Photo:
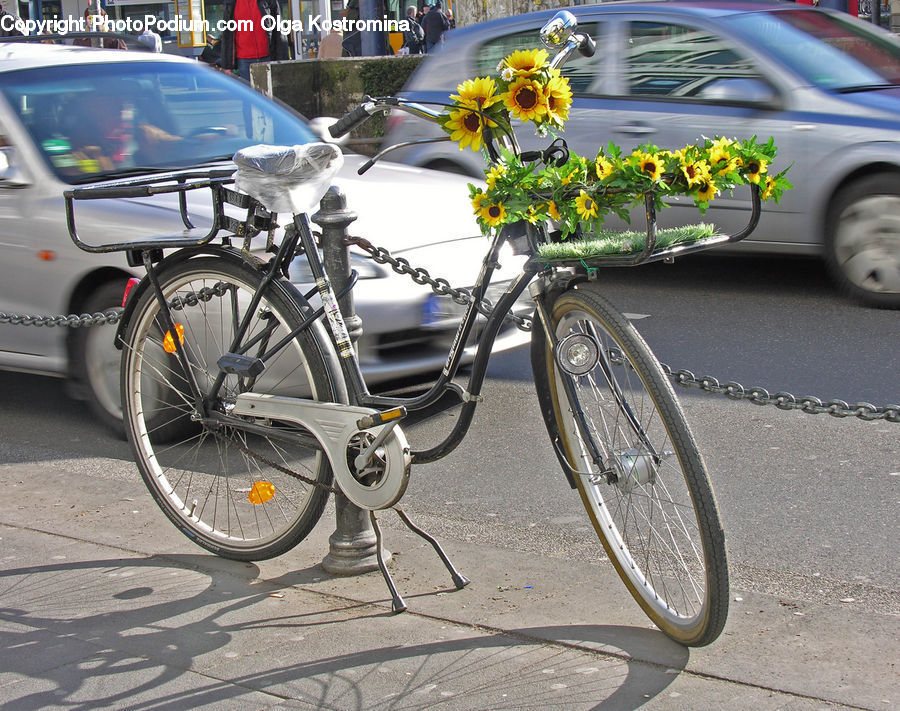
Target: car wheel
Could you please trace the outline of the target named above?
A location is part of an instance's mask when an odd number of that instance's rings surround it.
[[[871,306],[886,308],[900,308],[900,174],[884,173],[871,176],[853,183],[838,194],[829,211],[826,227],[826,244],[828,264],[834,276],[843,290],[856,299]]]
[[[124,436],[120,390],[120,364],[121,354],[114,344],[115,325],[97,325],[73,329],[70,354],[71,360],[70,372],[78,384],[77,392],[86,400],[93,414],[107,427]],[[117,280],[102,286],[91,294],[83,305],[82,312],[91,314],[120,308],[126,282]]]

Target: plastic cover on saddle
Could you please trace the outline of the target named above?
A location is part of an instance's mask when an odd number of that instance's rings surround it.
[[[295,214],[314,211],[331,184],[333,178],[343,164],[343,156],[338,146],[326,143],[310,143],[301,145],[289,146],[256,145],[244,148],[234,154],[233,159],[238,168],[234,176],[236,189],[253,197],[271,212]]]

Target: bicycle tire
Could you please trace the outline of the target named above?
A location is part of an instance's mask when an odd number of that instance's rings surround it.
[[[140,471],[152,497],[178,529],[197,544],[222,557],[245,561],[263,560],[285,553],[307,536],[321,516],[329,493],[246,454],[241,446],[326,486],[333,480],[327,457],[317,448],[286,441],[283,436],[251,434],[231,426],[212,427],[192,420],[193,406],[177,355],[165,351],[158,301],[150,288],[140,296],[125,334],[121,375],[125,429]],[[262,275],[244,263],[212,255],[180,261],[158,275],[167,302],[203,293],[202,288],[219,286],[220,293],[173,311],[180,342],[202,393],[207,394],[219,372],[217,361],[228,348],[252,293],[259,287]],[[220,398],[208,403],[208,410],[224,413],[239,390],[335,401],[341,391],[328,364],[329,345],[317,330],[306,329],[277,353],[254,380],[226,374]],[[305,304],[292,288],[276,281],[267,286],[250,322],[245,341],[260,333],[270,323],[273,330],[267,341],[271,346],[302,323]]]
[[[593,284],[582,284],[559,295],[547,309],[558,340],[572,333],[590,333],[603,353],[612,354],[623,362],[608,368],[611,377],[607,380],[599,363],[583,375],[570,376],[562,369],[541,328],[536,328],[531,339],[536,388],[552,439],[558,436],[561,452],[568,460],[578,492],[610,561],[639,605],[661,631],[684,646],[704,646],[717,639],[723,628],[728,614],[728,574],[725,538],[707,471],[671,385],[649,347],[628,320],[601,296]],[[608,470],[617,478],[613,483],[600,473],[581,435],[562,381],[571,376],[577,401]],[[626,404],[641,426],[637,429],[628,424]],[[618,403],[614,391],[614,383],[622,392]],[[644,440],[637,433],[640,428],[647,434]]]

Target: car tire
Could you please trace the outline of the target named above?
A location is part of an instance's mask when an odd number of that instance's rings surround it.
[[[839,192],[828,210],[826,224],[826,255],[829,269],[843,291],[853,298],[870,306],[896,309],[900,308],[900,173],[879,173],[852,183]]]
[[[121,353],[114,345],[115,325],[97,325],[73,329],[70,344],[70,372],[77,384],[76,392],[86,400],[93,415],[106,427],[124,438],[120,385],[120,367]],[[125,286],[125,280],[117,280],[107,283],[95,290],[84,303],[81,312],[90,314],[120,309]]]

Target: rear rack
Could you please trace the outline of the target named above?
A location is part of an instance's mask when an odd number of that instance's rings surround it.
[[[657,230],[656,213],[653,196],[645,196],[647,223],[646,236],[635,232],[619,233],[607,233],[597,236],[547,244],[533,244],[535,256],[528,261],[535,264],[547,265],[592,267],[633,266],[645,263],[670,259],[724,244],[740,241],[750,234],[758,224],[761,207],[759,185],[750,184],[751,200],[751,213],[747,224],[742,230],[730,235],[712,234],[713,230],[709,225],[700,224],[672,230]],[[534,240],[536,230],[528,229],[530,239]]]
[[[225,187],[233,182],[234,168],[210,170],[188,170],[147,177],[127,179],[96,185],[74,188],[64,191],[67,225],[70,236],[76,246],[88,253],[104,253],[139,250],[143,251],[201,246],[210,242],[223,229],[231,235],[246,239],[275,228],[275,215],[266,210],[250,196]],[[172,193],[178,193],[181,219],[187,230],[177,234],[152,236],[124,241],[101,244],[88,244],[77,233],[75,218],[75,202],[85,200],[140,198]],[[206,234],[189,234],[195,228],[187,213],[187,192],[203,188],[210,189],[213,211],[213,225]],[[225,204],[248,210],[246,219],[239,220],[224,214]]]

